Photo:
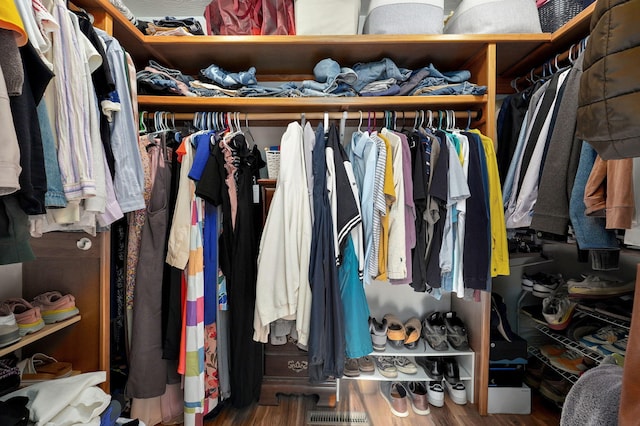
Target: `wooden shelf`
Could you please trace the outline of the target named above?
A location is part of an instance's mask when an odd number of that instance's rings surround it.
[[[42,329],[34,333],[25,335],[21,340],[11,345],[1,348],[0,349],[0,356],[3,356],[28,345],[54,333],[55,333],[80,321],[82,316],[77,315],[73,317],[61,322],[47,325]]]

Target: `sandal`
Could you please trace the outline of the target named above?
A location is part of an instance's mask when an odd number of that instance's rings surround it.
[[[21,371],[21,384],[32,384],[48,380],[57,379],[67,377],[72,374],[72,364],[68,362],[59,362],[54,358],[38,352],[31,357],[18,362],[18,366]]]

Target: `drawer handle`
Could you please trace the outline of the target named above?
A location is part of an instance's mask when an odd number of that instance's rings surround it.
[[[84,237],[80,239],[79,239],[76,244],[78,249],[85,251],[89,250],[92,246],[92,241],[88,238]]]
[[[297,373],[299,373],[305,370],[307,370],[308,366],[308,362],[306,361],[295,361],[292,360],[288,361],[288,368],[293,371]]]

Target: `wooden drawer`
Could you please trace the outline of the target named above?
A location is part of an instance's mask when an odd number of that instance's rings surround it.
[[[265,354],[265,376],[270,377],[287,377],[292,378],[294,377],[308,380],[308,357],[306,353],[299,355],[284,353],[281,354]]]

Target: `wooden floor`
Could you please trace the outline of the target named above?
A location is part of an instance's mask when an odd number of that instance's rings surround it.
[[[455,404],[446,396],[444,408],[431,407],[431,415],[421,416],[410,411],[409,417],[400,418],[391,414],[385,400],[379,395],[377,382],[370,381],[342,380],[341,399],[334,409],[317,407],[313,396],[280,396],[280,404],[276,406],[262,406],[255,404],[243,410],[228,408],[221,412],[216,418],[205,421],[205,425],[234,426],[246,425],[259,426],[300,426],[307,425],[307,412],[325,410],[347,412],[366,412],[370,426],[401,426],[405,425],[444,426],[478,426],[482,425],[499,426],[513,425],[534,426],[553,426],[559,424],[559,410],[548,406],[536,396],[532,400],[532,415],[515,415],[507,414],[480,416],[475,405],[469,404],[462,406]]]

